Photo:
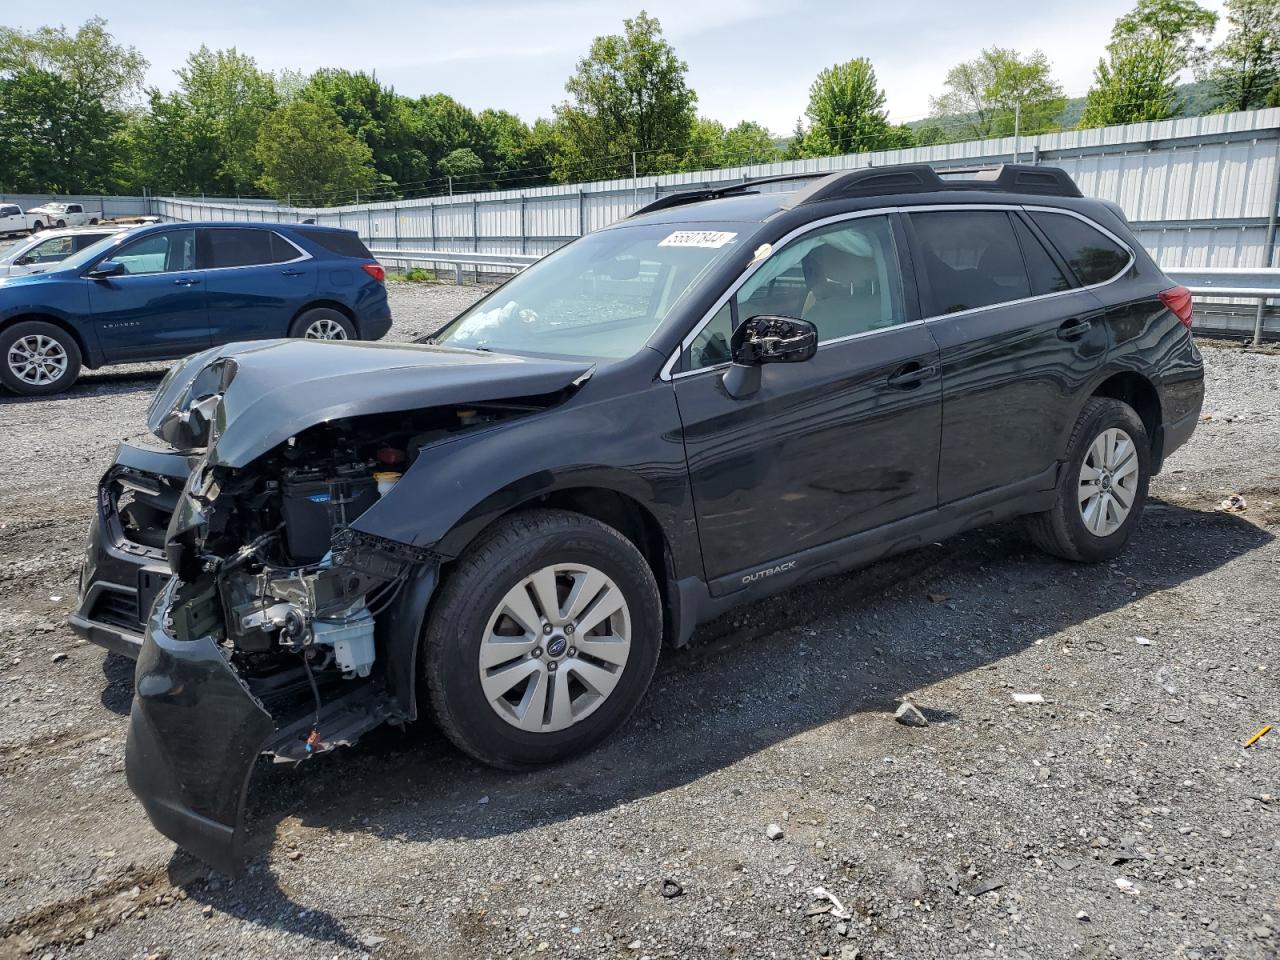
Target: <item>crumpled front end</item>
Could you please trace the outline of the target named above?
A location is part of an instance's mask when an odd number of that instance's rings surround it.
[[[165,623],[175,603],[176,582],[164,590],[148,623],[138,661],[126,754],[126,773],[131,790],[139,798],[156,828],[183,848],[226,874],[238,873],[242,857],[244,802],[253,766],[277,727],[272,717],[250,691],[212,635],[179,641]],[[187,596],[180,601],[189,607],[194,601]]]
[[[186,476],[164,530],[163,551],[173,578],[154,601],[139,654],[126,760],[129,782],[158,829],[189,851],[227,873],[238,870],[242,856],[244,800],[254,765],[262,754],[293,762],[354,741],[374,726],[415,719],[415,664],[426,610],[443,558],[428,548],[396,538],[431,506],[397,494],[404,474],[433,469],[454,438],[548,408],[585,375],[580,365],[494,360],[482,354],[295,341],[226,353],[208,352],[178,365],[162,383],[148,416],[153,432],[186,456]]]

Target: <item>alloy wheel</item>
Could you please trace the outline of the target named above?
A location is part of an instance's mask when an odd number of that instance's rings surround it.
[[[1081,467],[1078,485],[1078,502],[1082,519],[1087,530],[1097,537],[1108,537],[1122,526],[1132,510],[1140,480],[1139,461],[1136,447],[1128,432],[1119,428],[1108,428],[1098,435],[1090,446]]]
[[[326,317],[322,317],[312,322],[306,329],[304,333],[304,338],[322,340],[347,340],[347,334],[342,325],[335,320]]]
[[[508,723],[531,733],[551,733],[568,728],[596,711],[614,690],[626,666],[631,644],[631,620],[627,601],[618,585],[599,569],[583,564],[552,564],[524,577],[505,594],[488,620],[479,651],[480,683],[491,708]]]
[[[10,346],[7,355],[7,363],[14,376],[24,383],[35,386],[45,386],[55,383],[64,376],[68,368],[69,360],[65,349],[57,340],[42,334],[32,334],[18,339]]]

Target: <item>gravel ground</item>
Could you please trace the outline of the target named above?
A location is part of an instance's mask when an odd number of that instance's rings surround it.
[[[122,761],[132,665],[79,642],[65,625],[96,481],[119,439],[136,435],[161,367],[96,370],[65,396],[36,402],[0,396],[0,838],[0,957],[87,958],[564,956],[569,957],[1092,957],[1273,958],[1280,955],[1280,729],[1244,750],[1244,739],[1280,715],[1276,649],[1280,628],[1280,356],[1209,347],[1206,421],[1151,486],[1154,499],[1127,554],[1108,566],[1074,566],[1038,555],[1015,523],[976,532],[749,608],[702,629],[689,649],[666,653],[643,707],[621,734],[583,758],[522,776],[491,771],[463,759],[429,729],[385,732],[296,768],[263,766],[250,791],[252,865],[240,881],[212,875],[153,831],[125,785]],[[392,285],[397,337],[424,333],[473,299],[474,287]],[[907,728],[891,716],[902,698],[918,704],[930,726]],[[1229,493],[1247,498],[1243,514],[1214,510]],[[1016,703],[1022,693],[1041,693],[1044,704]],[[840,905],[812,894],[821,885]]]

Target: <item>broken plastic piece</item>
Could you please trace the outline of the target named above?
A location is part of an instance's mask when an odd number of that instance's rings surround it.
[[[1244,747],[1248,748],[1252,746],[1264,737],[1273,728],[1271,724],[1265,725],[1245,742]]]

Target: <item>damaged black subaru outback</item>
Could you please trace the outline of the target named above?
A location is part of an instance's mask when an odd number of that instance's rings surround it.
[[[349,743],[379,724],[413,721],[422,705],[456,746],[484,762],[514,768],[553,761],[593,745],[626,721],[647,689],[663,642],[685,644],[697,624],[746,602],[989,522],[1026,515],[1036,543],[1077,562],[1114,558],[1135,530],[1151,476],[1195,428],[1202,398],[1202,360],[1191,335],[1191,297],[1161,274],[1114,206],[1084,198],[1061,170],[1015,165],[956,180],[910,165],[839,173],[802,186],[771,181],[671,195],[544,258],[419,344],[276,341],[218,347],[178,363],[162,382],[147,415],[158,444],[124,443],[101,483],[73,625],[91,640],[138,659],[126,761],[128,780],[158,829],[207,862],[234,873],[241,860],[243,806],[253,765],[264,753],[291,762]]]

